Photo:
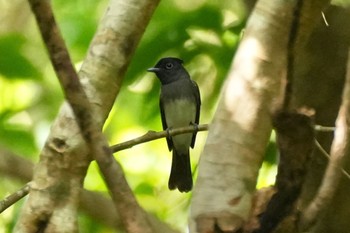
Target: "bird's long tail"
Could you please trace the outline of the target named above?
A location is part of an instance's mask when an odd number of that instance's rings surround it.
[[[181,192],[189,192],[192,188],[193,185],[191,169],[190,160],[189,150],[188,149],[186,153],[178,153],[174,148],[173,153],[172,164],[170,176],[168,184],[169,189],[172,190],[176,188]]]

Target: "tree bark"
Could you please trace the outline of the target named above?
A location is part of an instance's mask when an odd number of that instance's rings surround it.
[[[315,124],[326,126],[334,126],[341,101],[341,95],[344,84],[350,39],[350,29],[345,24],[350,21],[350,12],[348,7],[331,6],[328,10],[324,12],[328,25],[320,18],[317,28],[313,32],[305,47],[298,53],[295,68],[294,103],[296,107],[309,107],[315,109]],[[350,200],[348,193],[350,192],[349,181],[345,176],[343,176],[332,200],[323,216],[320,217],[311,232],[329,232],[346,233],[350,228],[350,222],[348,221]],[[319,150],[315,149],[311,159],[310,165],[305,184],[304,185],[300,202],[300,207],[302,211],[313,199],[322,181],[325,169],[328,163],[328,159],[324,157]],[[316,138],[321,145],[329,152],[333,137],[333,133],[325,132],[317,132]],[[349,172],[350,166],[349,161],[345,161],[345,170]]]
[[[257,3],[247,25],[244,36],[235,57],[229,74],[222,91],[218,107],[211,125],[206,143],[200,161],[198,178],[194,189],[191,216],[191,232],[237,232],[242,229],[243,224],[248,218],[252,204],[252,198],[255,190],[256,180],[271,129],[271,112],[279,106],[275,104],[281,89],[281,81],[286,73],[287,62],[288,44],[295,9],[298,1],[266,1],[262,0]],[[305,4],[301,16],[301,25],[298,31],[296,51],[302,46],[308,38],[315,24],[321,16],[320,12],[329,3],[325,1],[312,1]]]
[[[120,217],[117,212],[113,205],[112,201],[100,193],[91,191],[85,189],[80,192],[79,207],[79,211],[82,211],[89,216],[95,220],[118,231],[123,230],[121,221]],[[34,164],[30,161],[26,159],[11,152],[5,151],[0,150],[0,157],[2,158],[0,161],[0,172],[5,176],[19,181],[25,183],[29,182],[32,179],[33,173]],[[151,214],[148,214],[147,218],[151,222],[153,229],[157,229],[157,232],[162,233],[180,233],[173,229],[168,225],[161,221]]]
[[[77,232],[77,209],[81,190],[86,172],[91,159],[69,106],[64,103],[53,125],[49,136],[41,153],[39,162],[36,168],[31,186],[31,192],[23,208],[15,229],[16,232],[36,232],[40,231],[53,232]],[[98,30],[90,46],[88,54],[79,73],[80,79],[91,104],[94,117],[100,129],[109,112],[118,93],[127,67],[138,42],[156,6],[159,1],[133,1],[126,3],[120,0],[111,0],[109,6]]]

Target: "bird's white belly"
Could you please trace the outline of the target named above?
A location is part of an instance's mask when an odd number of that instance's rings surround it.
[[[188,100],[178,99],[180,100],[169,101],[164,105],[164,109],[165,117],[168,128],[175,128],[188,126],[191,122],[195,124],[196,108],[195,103]],[[173,137],[174,148],[189,148],[191,143],[192,137],[192,132],[187,134],[177,135]]]

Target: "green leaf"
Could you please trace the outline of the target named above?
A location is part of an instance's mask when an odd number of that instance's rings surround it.
[[[148,183],[142,182],[144,183],[139,184],[135,189],[134,191],[135,193],[141,195],[139,194],[146,195],[153,195],[154,193],[153,187]]]
[[[24,125],[18,124],[12,124],[7,122],[9,118],[17,112],[11,111],[5,111],[0,114],[0,141],[1,145],[14,152],[17,153],[28,156],[36,154],[38,150],[33,133],[30,128]]]
[[[26,40],[25,40],[24,36],[17,34],[9,34],[4,36],[0,37],[0,74],[10,79],[17,78],[25,79],[30,78],[39,78],[39,72],[32,64],[23,54],[22,48]]]

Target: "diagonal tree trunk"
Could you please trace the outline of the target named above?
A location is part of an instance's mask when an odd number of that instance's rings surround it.
[[[41,153],[39,162],[35,170],[29,197],[24,206],[16,226],[16,232],[36,232],[40,231],[59,232],[77,232],[77,211],[80,194],[87,168],[91,160],[88,151],[69,106],[64,103],[53,125],[49,136]],[[90,46],[87,56],[79,73],[80,78],[91,104],[94,118],[101,129],[119,91],[123,77],[136,47],[149,21],[158,1],[130,1],[126,3],[120,0],[111,0],[100,26]]]

